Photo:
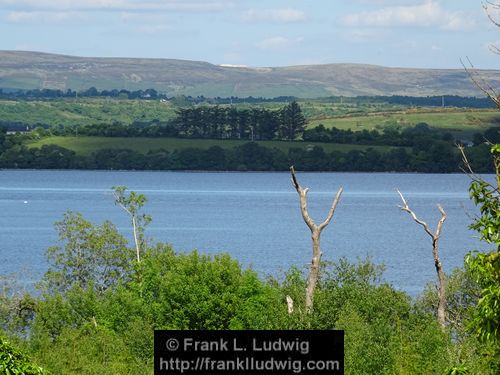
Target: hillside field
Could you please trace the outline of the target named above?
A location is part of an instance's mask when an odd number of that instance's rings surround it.
[[[311,119],[308,126],[312,127],[322,124],[327,128],[336,127],[340,129],[357,131],[366,129],[371,130],[375,129],[382,130],[384,127],[394,125],[405,126],[413,126],[420,122],[424,122],[428,124],[433,128],[449,131],[457,135],[461,134],[466,137],[470,137],[474,132],[481,132],[492,126],[500,125],[500,114],[495,110],[469,110],[463,109],[439,110],[430,110],[424,109],[382,113],[370,113],[348,116],[341,116],[317,118]]]
[[[59,137],[53,136],[34,141],[27,142],[27,146],[32,148],[46,145],[55,144],[74,151],[80,155],[90,155],[91,153],[101,149],[130,149],[145,154],[151,150],[164,149],[170,151],[188,148],[208,149],[213,146],[218,146],[226,149],[238,146],[250,141],[248,140],[218,140],[196,139],[165,138],[125,137],[89,137],[85,136],[73,137]],[[362,150],[370,147],[379,151],[384,152],[392,148],[388,146],[376,146],[354,145],[326,143],[294,142],[278,141],[259,141],[258,144],[269,148],[276,148],[286,153],[291,148],[310,148],[314,146],[319,146],[323,148],[325,152],[339,151],[344,152],[352,150]]]

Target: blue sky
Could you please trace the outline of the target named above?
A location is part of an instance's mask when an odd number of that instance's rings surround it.
[[[255,66],[276,66],[331,63],[364,63],[396,67],[461,68],[459,59],[468,56],[478,68],[499,68],[500,57],[489,50],[490,45],[500,45],[500,29],[493,26],[486,16],[480,0],[198,0],[0,0],[0,50],[31,50],[83,56],[152,57],[208,61],[215,64],[233,64]],[[490,10],[495,17],[495,9]]]

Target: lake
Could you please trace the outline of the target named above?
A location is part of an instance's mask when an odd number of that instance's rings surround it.
[[[305,269],[310,261],[311,248],[310,233],[301,216],[296,192],[292,186],[289,173],[211,173],[104,171],[57,171],[9,170],[0,172],[0,274],[17,273],[21,282],[29,286],[38,281],[46,270],[45,249],[58,244],[57,234],[53,225],[68,210],[79,212],[97,224],[109,218],[131,240],[131,226],[125,212],[114,204],[111,186],[122,185],[147,196],[148,200],[143,210],[154,218],[145,233],[154,240],[171,243],[178,252],[196,249],[203,253],[228,252],[245,267],[251,267],[263,275],[281,276],[292,264]],[[407,214],[399,209],[400,199],[394,188],[400,189],[414,211],[434,229],[440,217],[436,204],[440,202],[447,214],[440,243],[441,260],[446,271],[462,266],[464,256],[470,249],[485,248],[478,240],[476,233],[468,230],[471,218],[477,211],[468,198],[469,179],[461,174],[331,173],[297,173],[300,185],[310,188],[309,197],[310,214],[317,223],[323,221],[339,186],[344,186],[344,193],[333,219],[322,235],[322,248],[325,260],[336,260],[344,256],[351,260],[370,256],[374,262],[386,264],[385,280],[413,295],[422,291],[426,283],[436,279],[431,249],[431,238]]]

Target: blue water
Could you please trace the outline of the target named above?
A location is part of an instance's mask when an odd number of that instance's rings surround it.
[[[99,224],[109,218],[131,240],[131,230],[128,218],[120,208],[114,205],[111,186],[125,185],[130,189],[144,194],[149,198],[144,210],[154,218],[146,233],[154,241],[170,242],[177,251],[199,250],[204,253],[228,252],[244,266],[250,266],[263,275],[281,276],[292,264],[305,269],[309,263],[311,250],[310,233],[300,214],[297,194],[291,185],[289,173],[218,173],[71,171],[0,171],[0,274],[17,273],[21,281],[29,285],[39,280],[48,267],[44,255],[47,248],[59,244],[53,224],[68,210],[80,212],[88,219]],[[468,227],[476,210],[468,198],[468,177],[459,174],[451,175],[336,173],[298,173],[300,185],[310,188],[309,197],[310,213],[317,223],[323,221],[338,188],[343,185],[344,194],[332,221],[322,234],[323,259],[334,260],[344,256],[352,260],[369,256],[377,263],[385,263],[385,280],[414,295],[422,291],[426,283],[435,279],[430,237],[399,208],[400,200],[394,188],[399,188],[417,214],[434,229],[440,217],[436,204],[441,203],[447,214],[440,243],[441,260],[446,271],[463,265],[463,257],[469,250],[484,247]]]

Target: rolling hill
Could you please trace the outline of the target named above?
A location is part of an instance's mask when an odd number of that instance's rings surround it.
[[[462,69],[432,69],[390,68],[378,66],[357,64],[334,64],[260,68],[233,66],[220,66],[205,62],[169,59],[113,58],[98,58],[80,57],[33,52],[15,51],[0,51],[0,89],[40,89],[44,88],[82,90],[93,86],[100,90],[105,89],[125,89],[132,90],[152,88],[172,96],[180,94],[229,97],[236,96],[274,97],[279,96],[314,97],[337,95],[353,96],[364,95],[400,95],[417,96],[438,95],[442,94],[468,96],[481,95],[471,82],[466,72]],[[485,70],[480,72],[481,76],[494,87],[500,87],[500,70]]]

